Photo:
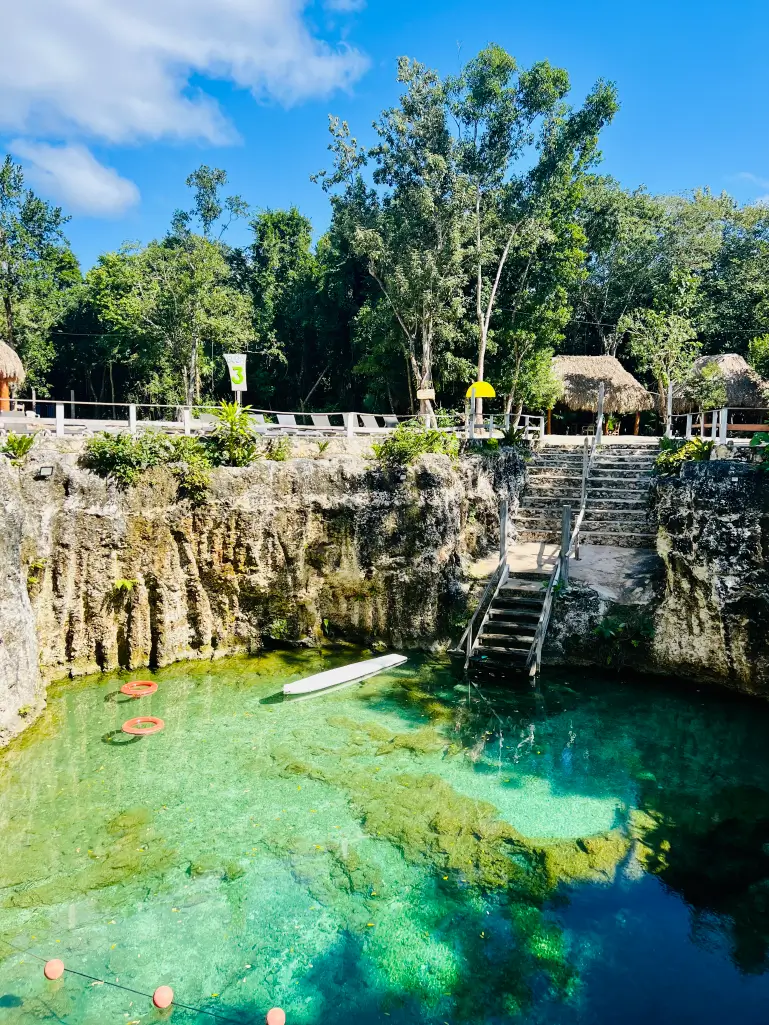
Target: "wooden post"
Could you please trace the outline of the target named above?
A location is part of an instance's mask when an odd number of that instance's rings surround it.
[[[132,435],[136,435],[137,431],[137,418],[136,414],[137,412],[135,402],[128,405],[128,419],[129,433]]]
[[[601,444],[603,430],[603,417],[604,411],[605,385],[602,380],[599,385],[598,396],[598,405],[596,421],[596,448]]]
[[[725,444],[727,440],[728,420],[728,408],[723,408],[720,412],[719,435],[719,441],[723,444]]]
[[[0,378],[0,411],[5,412],[10,412],[10,393],[9,382],[7,378]]]
[[[65,432],[64,427],[64,403],[57,402],[55,407],[56,437],[59,438],[64,437]]]
[[[550,407],[547,412],[547,434],[550,435],[552,434],[552,410]]]
[[[75,407],[75,393],[74,389],[70,389],[70,415],[73,420],[76,416]]]
[[[567,505],[563,506],[562,521],[561,544],[560,556],[561,564],[561,570],[560,579],[567,585],[569,581],[569,558],[568,554],[570,541],[571,527],[571,507]]]
[[[346,437],[353,437],[355,433],[355,421],[357,418],[357,413],[346,413],[343,414],[345,422],[346,432]]]
[[[499,547],[500,553],[500,561],[506,560],[507,553],[508,519],[508,500],[502,500],[499,506],[499,515],[500,543]]]
[[[711,439],[715,440],[717,436],[717,416],[716,411],[711,411]]]
[[[638,436],[640,432],[640,411],[636,411],[635,415],[634,428],[633,435]]]
[[[183,407],[182,412],[182,419],[184,430],[185,437],[191,435],[191,415],[189,407]]]
[[[685,436],[686,440],[690,440],[692,436],[693,419],[692,414],[687,414],[686,419],[686,429]]]
[[[472,387],[470,397],[470,406],[469,429],[469,438],[471,441],[475,439],[475,426],[476,412],[475,387]]]

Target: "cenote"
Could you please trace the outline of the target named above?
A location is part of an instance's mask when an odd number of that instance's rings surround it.
[[[645,1023],[766,1022],[769,976],[764,974],[769,940],[769,708],[726,694],[581,672],[545,673],[535,691],[519,682],[478,690],[459,683],[444,661],[415,656],[402,668],[338,692],[285,703],[275,696],[286,681],[348,661],[359,651],[291,652],[176,666],[148,675],[160,684],[156,694],[133,702],[117,690],[130,676],[93,677],[52,687],[46,713],[0,757],[0,1018],[8,1025],[50,1021],[78,1025],[161,1020],[143,994],[169,983],[179,1002],[211,1013],[173,1008],[174,1023],[259,1022],[271,1005],[285,1008],[290,1023],[387,1022]],[[164,732],[130,741],[115,731],[138,710],[165,719]],[[39,958],[60,958],[75,971],[127,987],[120,989],[68,974],[57,984],[44,981]]]

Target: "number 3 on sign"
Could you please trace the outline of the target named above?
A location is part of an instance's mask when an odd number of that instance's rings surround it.
[[[246,354],[225,354],[224,357],[227,364],[230,376],[232,390],[236,392],[242,392],[247,390],[246,371],[246,362],[247,358]]]

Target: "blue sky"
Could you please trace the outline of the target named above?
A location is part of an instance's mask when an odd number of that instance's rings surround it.
[[[370,122],[396,98],[395,60],[405,53],[450,74],[490,40],[505,46],[524,66],[544,58],[569,70],[577,103],[598,76],[616,81],[622,109],[602,138],[603,168],[629,187],[645,184],[652,191],[681,192],[699,185],[728,191],[744,203],[769,196],[769,65],[764,54],[769,33],[769,5],[755,1],[649,0],[644,4],[557,0],[545,6],[511,0],[367,0],[184,0],[28,0],[5,13],[0,47],[0,144],[21,160],[35,189],[74,213],[67,231],[84,266],[125,240],[146,240],[163,233],[175,208],[189,203],[183,181],[200,162],[226,168],[234,190],[256,207],[299,206],[320,232],[329,221],[328,199],[308,176],[327,164],[327,114],[343,116],[363,141],[371,137]]]

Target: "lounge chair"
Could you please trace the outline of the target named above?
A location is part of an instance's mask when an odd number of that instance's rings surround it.
[[[314,426],[327,433],[339,433],[344,431],[345,427],[331,425],[328,414],[318,414],[312,413],[310,415]]]
[[[291,434],[302,434],[306,435],[311,434],[317,437],[318,431],[314,425],[297,424],[295,414],[291,413],[277,413],[276,417],[282,433]]]
[[[362,433],[382,433],[389,429],[379,425],[376,415],[370,414],[357,414],[363,426],[357,429]]]
[[[398,417],[393,414],[384,414],[382,418],[385,428],[392,429],[397,428],[399,424]]]

